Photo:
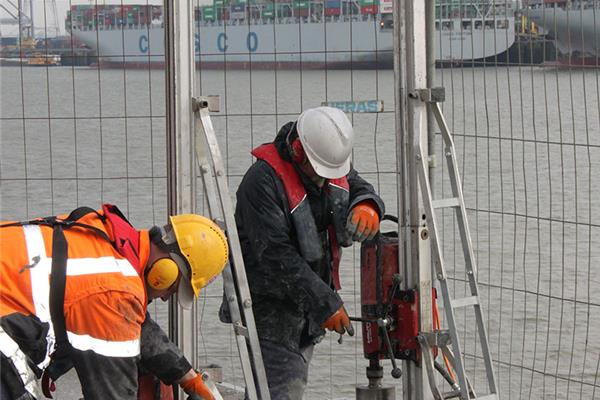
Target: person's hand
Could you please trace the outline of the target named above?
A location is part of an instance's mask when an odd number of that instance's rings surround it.
[[[342,306],[331,316],[322,324],[322,328],[332,331],[335,331],[340,334],[344,334],[346,331],[350,336],[354,336],[354,330],[352,326],[349,318],[343,306]]]
[[[196,395],[200,396],[203,400],[215,400],[214,396],[204,382],[200,374],[197,374],[192,378],[184,381],[179,384],[185,392],[191,395]]]
[[[370,199],[359,203],[354,207],[353,207],[348,216],[346,223],[346,228],[352,238],[352,240],[361,242],[372,239],[376,235],[379,230],[379,217],[375,205]]]

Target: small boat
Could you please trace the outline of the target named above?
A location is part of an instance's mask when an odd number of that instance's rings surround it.
[[[61,56],[52,54],[33,54],[27,58],[26,65],[33,66],[61,66]]]

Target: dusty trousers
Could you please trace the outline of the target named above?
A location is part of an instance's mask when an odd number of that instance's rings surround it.
[[[307,383],[309,365],[313,354],[314,347],[313,343],[300,349],[300,353],[292,351],[280,344],[271,341],[261,340],[260,345],[268,383],[270,395],[272,400],[302,400]],[[247,394],[245,399],[248,400]]]

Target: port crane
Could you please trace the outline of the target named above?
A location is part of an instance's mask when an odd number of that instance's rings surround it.
[[[35,38],[36,27],[34,22],[35,18],[34,0],[17,0],[7,0],[0,5],[0,9],[4,10],[8,17],[0,18],[0,25],[6,25],[13,26],[18,25],[19,32],[17,36],[21,42],[31,38]],[[49,7],[52,18],[43,17],[46,24],[43,28],[39,28],[43,31],[43,37],[56,36],[60,35],[58,12],[56,0],[49,0]],[[49,25],[48,21],[52,22]]]

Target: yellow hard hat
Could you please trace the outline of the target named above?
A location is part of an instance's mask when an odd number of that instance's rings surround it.
[[[226,236],[216,223],[205,217],[194,214],[183,214],[170,217],[170,223],[176,238],[177,244],[181,253],[186,260],[190,268],[191,276],[187,276],[195,297],[199,295],[200,289],[204,287],[220,274],[224,268],[228,260],[228,246]]]

